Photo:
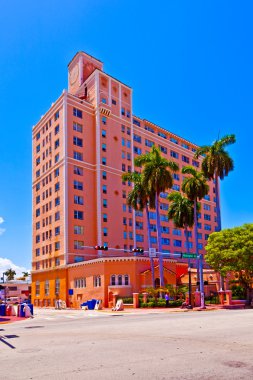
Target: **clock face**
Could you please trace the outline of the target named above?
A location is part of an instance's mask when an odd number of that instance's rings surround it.
[[[70,84],[73,85],[76,81],[78,77],[79,71],[78,65],[76,65],[72,70],[70,73]]]

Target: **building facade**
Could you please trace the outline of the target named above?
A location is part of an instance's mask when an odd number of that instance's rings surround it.
[[[94,260],[103,255],[93,247],[97,245],[108,246],[107,256],[132,256],[131,251],[134,246],[148,250],[146,219],[141,212],[135,212],[127,203],[127,196],[133,184],[122,181],[122,173],[135,170],[134,158],[139,155],[148,152],[154,144],[158,146],[165,157],[178,163],[180,170],[185,165],[191,165],[199,169],[201,161],[194,158],[196,145],[146,120],[133,115],[132,96],[132,89],[128,86],[104,72],[102,62],[83,52],[78,52],[68,66],[68,87],[33,128],[33,207],[32,296],[34,300],[45,299],[46,295],[52,291],[56,297],[66,298],[67,291],[71,285],[68,279],[69,270],[73,277],[73,268],[83,267],[83,262]],[[160,203],[162,238],[162,252],[180,253],[185,251],[186,240],[182,231],[175,228],[167,216],[168,205],[167,192],[160,195]],[[199,251],[204,254],[204,246],[209,234],[215,230],[216,221],[214,184],[210,182],[210,193],[202,202],[202,208],[199,217]],[[155,211],[150,209],[152,247],[157,248]],[[180,171],[174,175],[173,190],[179,191],[183,179]],[[190,230],[190,250],[194,252],[194,238]]]

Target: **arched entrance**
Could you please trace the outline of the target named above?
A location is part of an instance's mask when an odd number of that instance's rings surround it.
[[[159,288],[160,286],[160,280],[161,279],[157,278],[155,280],[155,288]]]

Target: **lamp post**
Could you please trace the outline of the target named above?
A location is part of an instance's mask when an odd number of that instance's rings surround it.
[[[4,285],[4,296],[5,306],[6,304],[6,288]],[[5,276],[5,272],[4,271],[1,278],[3,285],[5,283],[4,276]]]
[[[192,303],[192,291],[191,276],[191,270],[192,264],[190,262],[190,258],[188,261],[188,279],[189,285],[188,283],[189,287],[189,303],[188,308],[191,309],[193,308]]]

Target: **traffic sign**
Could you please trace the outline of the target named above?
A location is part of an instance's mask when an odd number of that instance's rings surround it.
[[[189,253],[183,253],[182,256],[182,258],[192,258],[196,259],[197,257],[197,255],[192,253],[187,254]]]
[[[156,248],[149,248],[149,257],[156,257]]]

